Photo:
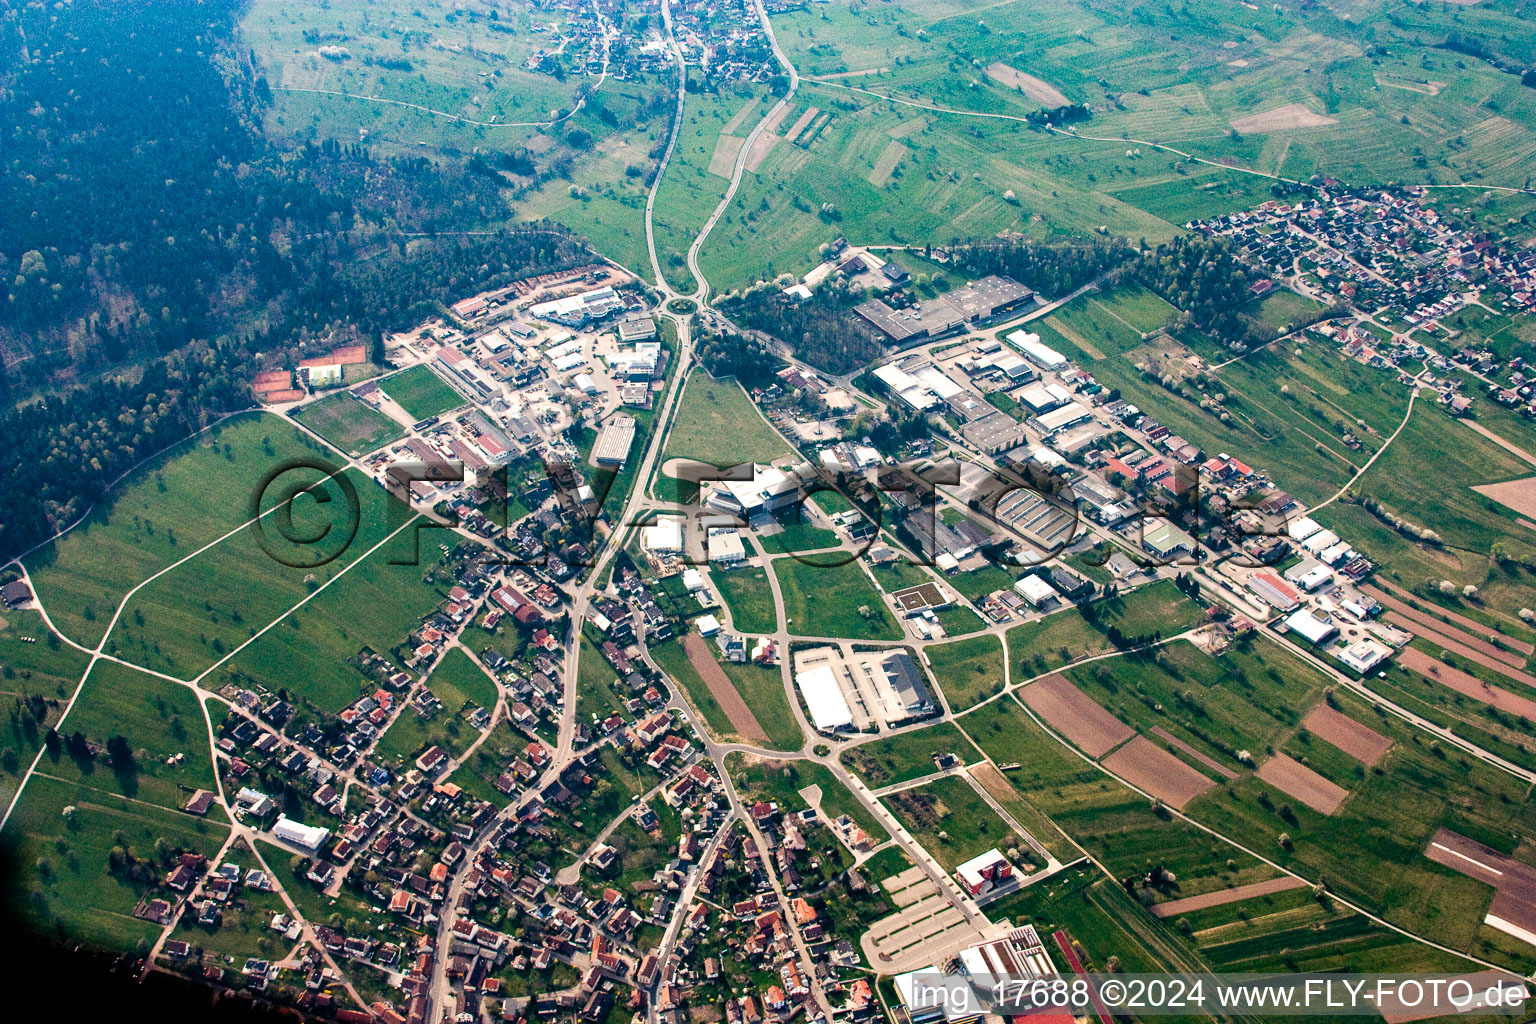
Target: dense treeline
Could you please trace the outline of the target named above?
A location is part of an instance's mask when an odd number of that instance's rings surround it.
[[[883,349],[881,336],[870,326],[852,315],[851,308],[863,300],[863,294],[828,285],[819,289],[807,300],[796,302],[783,295],[777,287],[755,289],[720,302],[719,307],[740,326],[764,332],[789,345],[800,360],[834,374],[850,373],[877,358]]]
[[[1226,343],[1261,344],[1276,337],[1275,330],[1240,309],[1254,297],[1250,289],[1257,276],[1237,259],[1228,240],[1221,237],[1177,236],[1172,240],[1144,253],[1130,268],[1132,277],[1182,311],[1185,323]]]
[[[1022,239],[973,245],[956,251],[957,263],[971,275],[1000,274],[1014,278],[1048,296],[1060,297],[1103,275],[1106,288],[1126,279],[1137,281],[1182,311],[1178,326],[1195,328],[1227,343],[1260,344],[1274,339],[1274,329],[1240,310],[1254,298],[1251,288],[1258,276],[1238,259],[1225,237],[1179,236],[1152,249],[1139,249],[1119,239],[1078,242],[1036,242]]]
[[[297,344],[312,334],[339,341],[377,336],[455,283],[468,282],[476,266],[531,262],[525,253],[506,253],[505,241],[419,242],[407,259],[398,247],[407,237],[459,232],[506,218],[500,177],[486,168],[404,157],[381,160],[360,146],[310,145],[289,154],[268,145],[256,127],[271,91],[245,51],[233,43],[243,3],[210,5],[192,0],[84,1],[67,5],[11,7],[0,18],[0,115],[6,158],[0,168],[0,343],[14,398],[40,384],[66,384],[120,364],[171,352],[195,340],[237,336],[259,321],[263,345]]]
[[[72,522],[104,494],[111,481],[145,457],[184,438],[219,415],[251,405],[247,382],[233,351],[194,345],[179,353],[150,361],[137,380],[101,380],[57,397],[48,397],[0,418],[0,559],[12,557]]]
[[[767,387],[776,382],[776,372],[784,366],[784,362],[773,354],[761,341],[747,335],[706,333],[696,338],[696,350],[705,369],[716,378],[733,377],[746,388]]]
[[[1120,238],[1047,243],[1018,238],[1000,242],[988,242],[962,247],[954,253],[957,265],[973,277],[996,274],[1012,278],[1048,296],[1058,297],[1065,295],[1107,272],[1128,264],[1139,256],[1138,251]]]
[[[145,456],[197,430],[222,413],[252,406],[248,384],[256,352],[272,355],[286,350],[294,337],[329,334],[336,324],[346,323],[372,337],[410,327],[448,301],[476,288],[497,286],[553,266],[569,265],[589,258],[575,239],[552,229],[535,226],[470,238],[447,240],[415,250],[391,247],[375,258],[346,265],[334,275],[302,290],[285,318],[241,341],[196,342],[163,357],[148,358],[142,376],[107,377],[0,415],[0,561],[9,558],[67,525],[104,492],[110,481]]]
[[[0,559],[15,554],[72,521],[121,471],[226,412],[252,404],[246,384],[257,352],[282,361],[312,344],[379,340],[470,291],[590,260],[581,242],[549,224],[483,233],[475,229],[507,217],[495,155],[477,168],[416,158],[380,159],[360,146],[310,145],[289,153],[269,146],[256,128],[270,89],[233,40],[243,3],[210,5],[189,0],[82,0],[74,4],[11,6],[0,15],[0,310],[0,394],[13,403],[38,390],[42,397],[0,417]]]

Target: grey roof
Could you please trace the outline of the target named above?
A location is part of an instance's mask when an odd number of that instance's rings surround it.
[[[904,706],[909,709],[925,706],[931,706],[931,697],[927,687],[911,656],[904,652],[896,652],[886,657],[882,663],[882,667],[888,680]]]

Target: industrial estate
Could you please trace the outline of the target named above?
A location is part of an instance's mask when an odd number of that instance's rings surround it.
[[[971,1024],[977,1010],[924,1001],[923,977],[1052,981],[1125,973],[1428,973],[1520,982],[1536,970],[1536,376],[1536,79],[1530,12],[1511,0],[1422,5],[1197,3],[1158,11],[1100,3],[503,2],[282,4],[249,0],[200,52],[295,179],[357,173],[352,212],[324,222],[363,239],[355,276],[288,281],[242,329],[229,402],[172,432],[99,447],[100,490],[39,502],[35,534],[0,531],[0,684],[12,709],[0,759],[0,843],[17,934],[102,957],[83,967],[220,995],[219,1007],[355,1022]],[[17,338],[46,332],[31,280],[76,281],[58,250],[0,251]],[[104,10],[77,3],[60,29],[8,14],[8,58],[27,68]],[[51,411],[65,387],[133,386],[126,359],[94,371],[79,361],[7,403]],[[103,398],[97,419],[134,429],[195,390],[184,366],[137,404]],[[363,297],[416,288],[387,319]],[[224,245],[267,232],[258,203]],[[48,419],[49,445],[65,448],[85,429]],[[1131,1018],[1093,994],[1078,1019]],[[279,251],[333,245],[294,227]],[[327,312],[284,321],[290,292]],[[105,311],[70,330],[116,338]],[[400,174],[448,176],[405,198]]]

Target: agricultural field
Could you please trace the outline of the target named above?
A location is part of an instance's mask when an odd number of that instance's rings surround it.
[[[947,871],[993,847],[1005,849],[1022,843],[964,777],[948,776],[916,788],[903,790],[885,797],[885,801],[907,829],[939,862]]]
[[[79,732],[89,741],[107,747],[115,736],[124,739],[131,755],[124,764],[106,756],[82,757],[66,748],[45,755],[37,770],[46,776],[86,786],[103,795],[176,810],[198,789],[215,790],[208,727],[198,700],[191,690],[113,662],[99,661],[92,667],[70,712],[57,727],[65,737]],[[216,807],[209,811],[207,821],[223,819],[223,811]],[[217,705],[210,711],[217,717]]]
[[[324,712],[334,713],[357,698],[368,681],[356,667],[355,658],[364,646],[399,663],[398,655],[393,654],[422,619],[443,601],[452,582],[427,546],[437,537],[432,531],[422,534],[422,564],[391,564],[390,559],[410,560],[409,531],[359,561],[343,576],[253,642],[220,669],[224,678],[238,682],[246,675],[259,680],[278,678],[303,681],[290,689],[290,694]]]
[[[463,651],[455,648],[449,650],[425,682],[425,686],[438,698],[443,707],[429,720],[407,705],[377,744],[376,753],[386,764],[395,761],[408,762],[429,745],[437,744],[452,757],[459,757],[481,734],[466,719],[466,714],[474,705],[493,712],[497,702],[497,687]]]
[[[107,640],[107,651],[156,671],[190,679],[211,667],[299,602],[343,572],[415,514],[360,472],[349,469],[344,473],[358,499],[357,534],[347,541],[349,500],[337,481],[321,478],[309,494],[296,497],[291,506],[291,525],[277,519],[281,511],[244,528],[137,589],[124,607],[123,614]],[[286,536],[335,539],[312,547],[287,542]],[[334,554],[332,561],[313,564]]]
[[[381,389],[417,421],[436,416],[465,404],[464,398],[426,365],[422,363],[387,378],[380,383]]]
[[[28,867],[7,874],[8,904],[41,935],[66,935],[74,942],[113,952],[134,949],[139,942],[152,943],[160,931],[159,926],[131,917],[138,900],[153,888],[132,871],[137,866],[158,883],[180,850],[215,855],[229,833],[226,823],[191,817],[177,810],[129,800],[91,785],[40,774],[29,783],[6,828],[12,863]]]
[[[872,640],[900,640],[904,634],[857,562],[827,566],[807,564],[794,558],[783,557],[771,563],[782,593],[787,627],[793,635]]]
[[[1273,870],[1246,853],[1152,806],[1148,800],[1116,782],[1046,733],[1012,697],[988,703],[959,719],[967,735],[997,764],[1018,764],[1004,775],[1021,797],[1120,877],[1144,873],[1159,864],[1176,877],[1174,882],[1142,887],[1141,898],[1148,903],[1191,896],[1275,877]]]
[[[303,407],[294,413],[294,418],[320,435],[339,449],[354,457],[361,456],[403,436],[404,430],[389,417],[365,404],[347,392],[340,392]]]
[[[747,135],[772,104],[762,88],[739,85],[727,91],[712,93],[690,91],[686,99],[675,148],[657,194],[654,210],[654,228],[658,254],[662,254],[662,271],[669,283],[687,295],[696,287],[684,261],[691,243],[726,192],[733,166]],[[706,271],[715,287],[729,286]]]
[[[710,579],[730,612],[732,625],[740,633],[755,634],[771,633],[777,631],[777,619],[771,586],[765,569],[753,566],[727,571],[713,570]]]
[[[747,462],[767,464],[791,454],[790,450],[734,379],[715,380],[701,368],[690,375],[666,442],[663,459],[682,458],[728,467]]]
[[[67,637],[92,647],[101,640],[119,603],[131,588],[246,522],[253,493],[268,470],[296,459],[323,457],[329,454],[318,444],[270,414],[248,414],[227,419],[135,469],[71,530],[25,557],[25,563],[54,625]]]
[[[1104,229],[1134,239],[1163,240],[1188,221],[1256,205],[1269,197],[1267,180],[1242,170],[1304,178],[1319,171],[1352,181],[1482,179],[1520,186],[1519,154],[1530,152],[1532,99],[1515,77],[1460,55],[1413,45],[1417,38],[1442,38],[1462,16],[1461,7],[1419,11],[1409,19],[1388,21],[1372,9],[1369,28],[1308,12],[1240,10],[1207,2],[1180,11],[1134,12],[1101,1],[1084,8],[1061,1],[989,9],[985,18],[967,17],[959,5],[920,3],[785,12],[774,17],[778,40],[803,76],[801,89],[761,164],[747,174],[735,201],[701,253],[701,265],[713,283],[729,288],[808,268],[819,246],[840,234],[865,242],[897,243],[1018,231],[1038,237]],[[1094,106],[1093,120],[1074,126],[1075,139],[1027,129],[1018,122],[1027,113],[1064,101]],[[1480,27],[1516,44],[1531,32],[1501,3]],[[1159,143],[1232,168],[1196,163],[1154,146]],[[1163,36],[1180,40],[1174,48],[1147,46]]]
[[[1330,889],[1418,934],[1433,934],[1446,945],[1478,955],[1495,955],[1501,941],[1482,924],[1483,909],[1493,893],[1487,886],[1431,862],[1423,854],[1431,835],[1441,827],[1495,841],[1530,829],[1533,814],[1527,786],[1459,752],[1451,753],[1390,716],[1377,713],[1352,695],[1335,693],[1334,701],[1343,713],[1392,741],[1392,748],[1376,769],[1360,771],[1358,763],[1314,738],[1298,747],[1310,769],[1349,791],[1346,800],[1329,816],[1259,780],[1247,776],[1206,794],[1187,809],[1193,817],[1270,854],[1278,863],[1311,877],[1326,876]],[[1531,961],[1529,952],[1521,952],[1516,962]]]
[[[947,644],[929,645],[923,649],[923,654],[952,711],[960,711],[1001,690],[1005,680],[1004,649],[996,636],[984,635]]]
[[[954,753],[964,764],[978,760],[978,751],[962,732],[948,721],[861,744],[842,753],[842,763],[873,789],[913,780],[938,771],[934,758],[937,754]]]

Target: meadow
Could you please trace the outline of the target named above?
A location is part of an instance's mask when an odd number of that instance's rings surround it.
[[[747,462],[766,464],[792,454],[785,442],[769,424],[734,379],[715,380],[700,368],[690,375],[666,440],[663,459],[683,458],[728,467]]]
[[[783,557],[771,563],[782,593],[787,628],[793,635],[872,640],[901,640],[903,632],[859,565],[854,562],[832,566],[811,565],[793,558]]]
[[[1157,632],[1166,638],[1200,623],[1203,617],[1202,608],[1178,591],[1171,580],[1162,580],[1109,598],[1100,598],[1094,602],[1099,617],[1092,623],[1072,608],[1065,608],[1008,630],[1006,634],[1010,659],[1010,678],[1017,683],[1079,660],[1114,650],[1102,626],[1116,625],[1127,637],[1145,636]]]
[[[163,839],[166,854],[179,850],[213,856],[224,842],[229,826],[213,820],[193,818],[178,811],[130,801],[87,784],[40,776],[30,782],[7,827],[6,840],[12,863],[28,867],[6,874],[7,904],[39,934],[118,953],[154,942],[161,927],[131,916],[142,894],[155,887],[136,880],[127,870],[113,868],[114,851],[125,852],[145,867],[157,884],[167,868],[156,847]]]
[[[949,722],[941,722],[921,729],[910,730],[867,742],[846,750],[839,756],[843,764],[873,789],[913,780],[939,771],[933,758],[935,754],[952,753],[966,764],[978,760],[978,750],[955,725]]]
[[[732,624],[738,632],[750,634],[770,633],[777,630],[777,615],[766,570],[760,567],[748,567],[729,571],[713,570],[709,579],[730,611]]]
[[[133,471],[73,529],[24,558],[39,598],[58,630],[86,646],[99,642],[118,603],[132,587],[247,521],[250,497],[267,472],[293,460],[328,455],[322,447],[273,415],[261,413],[235,416],[178,445]]]
[[[292,526],[277,521],[277,513],[245,528],[153,580],[133,595],[107,642],[109,652],[153,670],[189,679],[206,669],[348,567],[415,514],[362,473],[349,469],[345,473],[359,500],[357,533],[348,540],[347,498],[335,481],[320,478],[315,496],[301,495],[292,502]],[[297,538],[322,537],[321,543],[312,546],[288,542],[285,535]]]
[[[952,711],[962,710],[1001,690],[1005,680],[1004,648],[995,636],[984,635],[951,643],[926,646],[923,654]]]
[[[389,659],[420,621],[443,601],[451,584],[428,545],[436,538],[430,531],[423,535],[422,565],[390,564],[390,559],[407,559],[410,554],[409,531],[365,558],[307,604],[262,635],[220,669],[223,676],[237,681],[246,676],[259,681],[283,681],[292,695],[325,712],[336,713],[359,696],[368,681],[355,666],[354,659],[364,646]]]
[[[1004,850],[1023,843],[996,814],[965,778],[950,775],[917,788],[905,790],[885,797],[885,801],[907,829],[939,862],[947,871],[953,871],[958,865],[995,847]]]
[[[879,842],[888,835],[873,813],[863,806],[827,767],[812,761],[783,761],[761,760],[735,751],[726,756],[726,768],[744,801],[749,803],[761,800],[777,803],[782,813],[794,813],[809,806],[799,791],[811,786],[818,786],[821,792],[819,807],[822,813],[834,821],[845,814]]]
[[[417,421],[436,416],[466,404],[465,399],[425,364],[420,364],[380,381],[380,388]]]
[[[424,684],[441,702],[441,709],[429,720],[407,706],[377,744],[376,751],[381,758],[408,761],[430,744],[441,746],[452,757],[458,757],[481,735],[464,717],[470,706],[478,706],[489,712],[495,711],[498,693],[495,683],[459,648],[449,649]]]
[[[98,661],[89,673],[71,711],[59,727],[65,737],[80,731],[87,740],[106,746],[113,737],[123,736],[132,752],[131,764],[108,764],[105,756],[78,759],[66,750],[44,756],[38,771],[107,794],[174,810],[185,803],[195,789],[216,789],[207,728],[197,697],[189,689],[113,662]],[[223,819],[223,811],[216,807],[209,811],[208,820]]]
[[[294,418],[352,457],[361,456],[403,436],[404,430],[392,419],[355,398],[348,392],[339,392],[294,411]]]
[[[726,191],[735,158],[744,138],[769,107],[763,102],[766,92],[760,88],[741,85],[718,93],[688,92],[674,150],[656,197],[653,219],[658,255],[667,281],[686,295],[696,287],[683,259],[692,242]]]

